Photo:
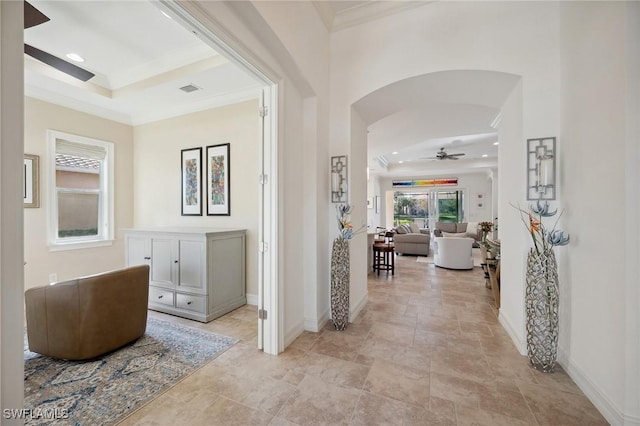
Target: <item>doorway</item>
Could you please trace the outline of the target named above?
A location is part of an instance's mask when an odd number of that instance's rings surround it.
[[[215,25],[210,22],[208,27],[204,25],[180,3],[174,0],[167,0],[158,6],[192,33],[253,77],[264,84],[262,92],[259,98],[260,106],[258,113],[260,124],[260,154],[259,169],[255,182],[260,185],[259,196],[259,226],[258,247],[252,248],[258,251],[258,293],[257,302],[259,315],[258,322],[258,348],[269,354],[277,355],[281,344],[278,304],[278,262],[277,249],[278,245],[277,226],[277,155],[277,101],[278,87],[274,78],[267,75],[242,56],[216,33]]]

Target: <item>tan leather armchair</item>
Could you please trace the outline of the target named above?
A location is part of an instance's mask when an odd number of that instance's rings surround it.
[[[141,337],[146,329],[149,282],[149,265],[141,265],[70,280],[50,285],[28,289],[25,294],[28,343],[30,351],[57,358],[73,360],[81,360],[93,358],[116,349]]]

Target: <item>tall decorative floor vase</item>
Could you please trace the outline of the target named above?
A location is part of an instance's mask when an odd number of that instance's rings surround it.
[[[527,260],[526,289],[525,301],[526,306],[527,349],[530,361],[535,368],[544,372],[550,372],[554,370],[557,358],[558,332],[558,315],[559,295],[557,265],[553,249],[548,249],[538,253],[534,250],[530,250]]]
[[[331,262],[331,312],[333,324],[338,331],[344,330],[348,324],[349,318],[349,296],[350,274],[349,245],[347,240],[343,239],[335,239],[333,243]]]

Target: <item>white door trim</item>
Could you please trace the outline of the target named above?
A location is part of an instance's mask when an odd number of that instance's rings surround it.
[[[280,303],[278,256],[279,247],[278,240],[278,125],[278,116],[277,112],[279,87],[275,82],[279,79],[264,64],[256,65],[255,57],[247,60],[248,52],[238,44],[232,36],[226,33],[222,26],[192,3],[179,3],[175,0],[161,0],[156,4],[174,19],[218,52],[265,84],[264,92],[269,96],[264,100],[269,111],[263,123],[262,172],[256,173],[256,184],[259,173],[268,175],[267,182],[263,186],[263,195],[261,216],[259,220],[259,235],[268,249],[259,255],[260,262],[259,291],[258,303],[260,308],[267,311],[267,317],[263,322],[258,345],[266,353],[277,355],[283,348]],[[253,250],[260,250],[256,246]]]

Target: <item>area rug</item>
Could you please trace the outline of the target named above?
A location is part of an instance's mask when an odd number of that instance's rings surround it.
[[[482,255],[480,249],[476,248],[472,248],[472,254],[474,265],[474,267],[481,267],[482,259]],[[430,251],[429,256],[418,256],[415,262],[422,263],[426,263],[433,264],[433,251]]]
[[[145,335],[135,342],[116,351],[96,359],[83,362],[58,360],[28,351],[25,340],[24,360],[25,376],[25,406],[31,415],[26,424],[33,425],[55,424],[66,425],[99,425],[112,424],[144,404],[235,344],[237,340],[205,331],[155,319],[149,317]]]

